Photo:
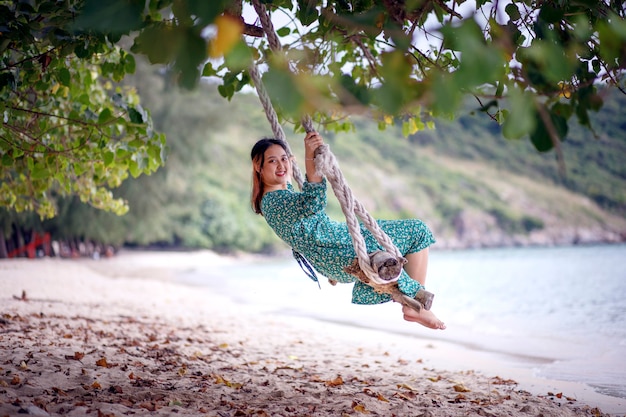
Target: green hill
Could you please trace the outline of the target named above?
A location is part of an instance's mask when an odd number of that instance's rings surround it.
[[[408,138],[402,136],[400,126],[380,131],[374,122],[359,119],[354,132],[325,135],[354,193],[376,218],[418,217],[428,223],[436,234],[439,248],[562,244],[624,241],[626,237],[626,124],[622,110],[626,105],[626,95],[607,95],[604,110],[593,119],[596,137],[587,130],[574,126],[562,147],[565,164],[564,174],[560,172],[555,152],[541,154],[534,150],[528,139],[508,141],[499,134],[499,126],[482,113],[469,110],[454,121],[435,121],[436,129],[421,131]],[[140,93],[144,106],[150,109],[157,129],[166,133],[170,149],[166,165],[153,176],[127,180],[116,193],[129,200],[131,211],[122,217],[96,211],[76,201],[63,201],[59,217],[40,225],[59,239],[74,238],[119,244],[200,247],[226,251],[276,251],[285,249],[260,217],[251,212],[249,201],[251,170],[249,152],[256,139],[272,134],[258,100],[253,94],[237,96],[231,103],[220,97],[215,86],[207,85],[189,94],[169,86],[167,78],[153,67],[143,69],[130,81]],[[286,133],[296,156],[303,159],[302,136],[286,126]],[[329,197],[329,213],[336,219],[343,218],[337,202]],[[38,223],[31,216],[17,216],[19,223]]]

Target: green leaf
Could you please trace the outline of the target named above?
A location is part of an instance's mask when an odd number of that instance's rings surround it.
[[[15,85],[15,80],[13,74],[9,72],[4,72],[0,73],[0,90],[7,86],[13,86],[12,89]]]
[[[289,27],[285,26],[277,30],[277,35],[281,37],[283,37],[288,36],[291,32],[291,31]]]
[[[534,130],[536,125],[536,114],[533,99],[528,93],[523,92],[516,88],[511,88],[509,92],[509,101],[510,109],[507,115],[503,114],[506,118],[502,127],[503,136],[508,139],[519,139]]]
[[[69,70],[66,68],[61,68],[58,73],[58,79],[61,84],[65,86],[69,87],[71,82],[71,76]]]
[[[582,43],[588,42],[593,34],[593,28],[592,28],[588,18],[584,15],[574,17],[573,22],[574,27],[573,28],[573,33],[576,38]]]
[[[234,84],[230,84],[228,85],[219,85],[218,87],[218,91],[221,96],[225,98],[230,99],[232,98],[235,92],[235,88]]]
[[[397,50],[407,51],[411,45],[411,37],[403,31],[401,26],[394,24],[387,24],[384,28],[384,34],[391,39]]]
[[[597,26],[600,44],[600,56],[609,63],[611,68],[617,65],[617,60],[623,55],[626,50],[626,24],[622,19],[615,17],[611,22],[600,22]]]
[[[125,72],[129,74],[133,74],[135,72],[136,68],[136,64],[134,56],[131,54],[125,54],[124,59],[124,68]]]
[[[319,16],[315,3],[308,0],[298,0],[298,9],[296,13],[296,16],[301,22],[304,26],[308,26],[317,20]]]
[[[433,98],[432,109],[435,115],[451,114],[455,111],[460,102],[461,97],[460,90],[456,87],[451,75],[449,74],[437,74],[432,81],[432,86]]]
[[[74,24],[74,28],[104,33],[125,34],[138,29],[142,26],[143,20],[142,16],[145,4],[145,0],[86,0],[84,5],[79,15]]]
[[[179,25],[184,26],[191,26],[193,23],[193,19],[191,14],[189,10],[189,2],[185,0],[176,0],[172,2],[171,11],[173,15],[175,20]]]
[[[556,115],[563,117],[564,119],[568,119],[573,115],[574,111],[572,104],[569,102],[558,102],[553,105],[551,109],[551,113],[553,113]]]
[[[180,72],[179,85],[187,89],[193,89],[196,85],[200,77],[199,68],[202,63],[207,59],[207,45],[205,39],[193,30],[189,29],[184,32],[181,39],[182,43],[176,57],[175,68]]]
[[[115,155],[113,152],[109,151],[103,154],[103,161],[105,165],[106,166],[110,166],[113,162],[114,161]]]
[[[447,26],[442,29],[444,36],[444,44],[450,48],[461,52],[460,65],[454,76],[455,82],[457,87],[464,90],[487,83],[493,83],[503,78],[505,69],[505,61],[504,54],[499,49],[487,44],[480,28],[473,19],[468,19],[462,23],[460,27]]]
[[[14,164],[14,160],[8,153],[4,153],[2,157],[2,165],[5,166],[11,166]]]
[[[412,135],[425,128],[425,126],[423,122],[417,118],[413,117],[403,122],[402,127],[402,132],[404,137],[408,137]]]
[[[382,84],[379,88],[357,93],[364,101],[372,102],[381,107],[384,113],[393,115],[398,113],[402,108],[410,103],[418,94],[419,87],[411,77],[412,63],[402,51],[392,51],[381,55],[382,66],[380,68],[380,74],[382,77]],[[367,98],[371,96],[371,101]]]
[[[128,166],[130,174],[135,178],[137,178],[142,173],[140,168],[139,167],[138,163],[134,160],[130,160]]]
[[[246,43],[241,40],[235,44],[235,45],[228,53],[225,57],[225,62],[226,66],[232,70],[237,71],[243,70],[248,68],[252,62],[252,54],[250,49]]]
[[[91,98],[89,94],[85,93],[83,93],[78,96],[76,100],[77,102],[86,106],[88,106],[90,103]]]
[[[512,21],[516,21],[520,19],[521,15],[517,6],[515,3],[510,3],[505,7],[505,11],[509,16]]]
[[[599,60],[597,59],[595,59],[591,61],[593,71],[597,74],[599,74],[601,70],[601,64]]]
[[[144,119],[143,112],[137,109],[133,107],[132,107],[128,109],[128,114],[131,122],[134,123],[139,124],[144,123]]]
[[[31,171],[31,178],[36,179],[42,179],[47,177],[49,173],[48,169],[44,165],[40,164],[36,164],[32,170]]]
[[[99,124],[103,124],[109,122],[113,117],[112,113],[110,109],[111,108],[105,107],[100,113],[98,117],[98,122]]]
[[[538,151],[542,152],[546,152],[550,150],[554,147],[554,142],[550,134],[550,130],[544,121],[539,112],[536,112],[536,128],[530,135],[530,140]],[[550,118],[557,140],[564,140],[568,130],[567,122],[565,118],[553,113],[549,113]]]
[[[75,55],[80,59],[84,59],[88,58],[91,54],[89,50],[86,48],[84,43],[80,43],[75,46],[74,51]]]
[[[186,3],[190,15],[194,16],[200,19],[199,22],[199,26],[205,26],[213,22],[217,16],[221,14],[228,3],[228,0],[213,0],[207,1],[187,0]]]
[[[501,80],[497,82],[497,84],[495,93],[495,97],[499,98],[503,96],[505,82],[502,80]]]
[[[346,102],[349,105],[356,99],[359,103],[367,105],[370,101],[370,97],[369,90],[364,86],[356,84],[354,80],[351,76],[347,74],[343,74],[340,79],[340,84],[343,88],[350,96]],[[340,97],[345,96],[345,93],[340,92],[339,95]]]
[[[561,46],[552,42],[539,40],[535,40],[530,47],[525,50],[525,56],[529,57],[538,67],[538,69],[549,82],[555,84],[561,81],[570,79],[574,73],[578,60],[576,56],[567,56]]]
[[[555,4],[551,4],[550,2],[546,2],[540,9],[540,13],[539,14],[538,19],[543,21],[547,23],[556,23],[563,19],[564,14],[566,9]]]
[[[138,139],[133,139],[133,140],[128,143],[128,144],[130,147],[139,148],[143,146],[144,144],[144,142],[142,140]]]
[[[81,176],[86,170],[86,168],[83,164],[79,163],[75,163],[72,167],[76,176]]]
[[[173,27],[169,25],[157,22],[146,28],[137,36],[131,49],[132,52],[146,54],[151,64],[167,64],[173,61],[180,48],[183,41],[183,35],[181,30],[177,27]]]
[[[265,86],[273,102],[285,112],[292,115],[299,115],[304,102],[304,98],[300,92],[289,71],[285,71],[274,68],[270,68],[262,77]]]
[[[597,92],[595,86],[589,85],[575,92],[572,98],[572,102],[575,103],[576,109],[576,113],[579,123],[584,126],[589,126],[592,124],[588,114],[589,110],[597,111],[603,106],[603,99]]]
[[[204,67],[202,71],[202,76],[207,76],[205,77],[213,76],[217,76],[217,70],[213,68],[213,66],[211,62],[207,62]]]
[[[385,8],[381,6],[376,6],[364,12],[360,13],[347,13],[341,15],[341,25],[352,30],[357,28],[373,39],[377,37],[382,31],[382,25],[379,24],[386,14]]]
[[[162,164],[160,148],[153,146],[152,146],[148,148],[148,154],[149,156],[148,161],[148,165],[151,171],[152,170],[156,170]]]

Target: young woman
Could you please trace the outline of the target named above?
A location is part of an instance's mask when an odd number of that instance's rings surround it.
[[[293,156],[289,155],[285,143],[276,139],[262,139],[255,144],[251,152],[253,168],[252,206],[255,212],[262,215],[277,235],[298,253],[303,255],[324,276],[342,283],[354,282],[352,302],[358,304],[374,304],[389,301],[391,296],[377,293],[370,287],[344,271],[344,267],[351,265],[356,256],[346,223],[330,220],[325,211],[327,199],[325,178],[315,173],[314,151],[325,142],[317,132],[310,132],[304,137],[306,178],[302,192],[295,191],[291,184]],[[390,237],[407,261],[398,282],[399,289],[412,298],[425,283],[428,259],[428,248],[434,241],[431,231],[424,223],[415,219],[388,221],[377,220],[381,227]],[[445,329],[445,325],[431,311],[423,310],[419,312],[403,306],[404,320],[416,322],[433,329]],[[368,229],[362,228],[368,251],[372,252],[382,248]]]

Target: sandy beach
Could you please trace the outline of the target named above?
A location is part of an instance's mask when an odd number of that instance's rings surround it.
[[[295,317],[257,314],[206,288],[178,284],[174,276],[195,264],[223,266],[243,260],[206,253],[152,253],[124,253],[109,259],[21,259],[0,261],[0,417],[22,414],[40,416],[172,416],[434,416],[622,416],[620,399],[612,401],[591,394],[583,398],[568,391],[566,384],[556,386],[549,381],[517,380],[520,376],[476,369],[452,370],[445,366],[447,357],[462,360],[463,351],[451,344],[424,339],[416,342],[416,355],[407,356],[396,349],[397,337],[366,329],[354,329],[347,334],[341,326]]]

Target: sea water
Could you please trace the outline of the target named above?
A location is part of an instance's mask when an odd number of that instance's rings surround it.
[[[459,344],[469,348],[517,359],[522,366],[532,367],[538,376],[550,379],[586,383],[602,394],[626,399],[626,245],[543,248],[519,248],[443,251],[431,250],[427,289],[436,294],[433,310],[449,327],[444,331],[433,331],[402,321],[398,304],[391,303],[375,306],[358,306],[350,303],[351,285],[342,284],[332,287],[324,278],[320,280],[321,288],[304,274],[293,259],[275,259],[186,272],[180,278],[182,282],[205,286],[261,313],[301,316],[351,327],[362,327],[409,336],[427,337]]]
[[[439,272],[439,282],[432,283],[441,294],[439,314],[449,317],[451,322],[469,329],[475,334],[489,334],[496,337],[486,337],[482,347],[538,359],[537,374],[550,379],[582,382],[593,386],[597,392],[626,399],[626,245],[611,246],[507,249],[450,252],[433,255],[433,269]]]

